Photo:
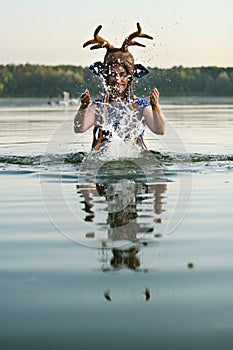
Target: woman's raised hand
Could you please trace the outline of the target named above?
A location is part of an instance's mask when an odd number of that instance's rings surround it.
[[[85,90],[85,91],[81,96],[81,107],[83,108],[87,108],[89,105],[91,101],[90,93],[89,90]]]

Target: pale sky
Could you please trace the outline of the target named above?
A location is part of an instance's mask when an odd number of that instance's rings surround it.
[[[130,51],[135,56],[135,61],[151,67],[168,68],[181,65],[185,67],[198,66],[233,66],[233,0],[217,0],[120,0],[93,0],[0,0],[0,64],[16,64],[25,63],[53,65],[64,64],[87,66],[95,61],[104,59],[105,49],[90,51],[89,47],[82,49],[83,43],[93,37],[94,30],[100,23],[103,27],[99,34],[116,46],[120,46],[125,38],[136,29],[136,23],[140,22],[144,32],[154,37],[154,41],[140,39],[140,42],[145,44],[146,48],[131,47]]]

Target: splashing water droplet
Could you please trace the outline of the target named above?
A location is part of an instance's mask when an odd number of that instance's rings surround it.
[[[101,103],[99,107],[97,124],[106,132],[110,135],[107,141],[103,143],[100,149],[99,157],[106,159],[119,159],[129,157],[137,157],[141,151],[141,147],[137,145],[136,138],[143,133],[145,127],[143,123],[140,119],[136,110],[134,110],[130,104],[123,103],[115,104],[107,104]]]

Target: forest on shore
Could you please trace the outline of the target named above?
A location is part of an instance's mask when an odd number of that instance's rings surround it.
[[[86,89],[89,89],[92,96],[99,96],[103,88],[101,79],[93,74],[88,67],[65,65],[52,66],[35,64],[22,64],[18,65],[12,64],[0,65],[0,97],[57,97],[64,91],[68,91],[71,97],[76,98]],[[158,88],[162,96],[233,96],[233,67],[224,68],[218,67],[201,67],[185,68],[181,66],[166,69],[158,68],[149,68],[150,73],[143,78],[134,80],[134,92],[141,97],[147,97],[154,86]]]

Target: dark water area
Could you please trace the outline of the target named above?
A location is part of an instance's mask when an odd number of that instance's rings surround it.
[[[42,100],[0,100],[0,185],[1,189],[0,234],[0,349],[145,349],[232,349],[233,343],[233,236],[232,232],[233,154],[232,139],[233,99],[174,99],[161,100],[167,123],[166,136],[156,137],[149,133],[145,137],[150,150],[141,154],[128,153],[125,149],[115,147],[112,152],[96,157],[90,155],[91,132],[84,135],[74,135],[72,122],[76,107],[63,108],[49,107]]]

